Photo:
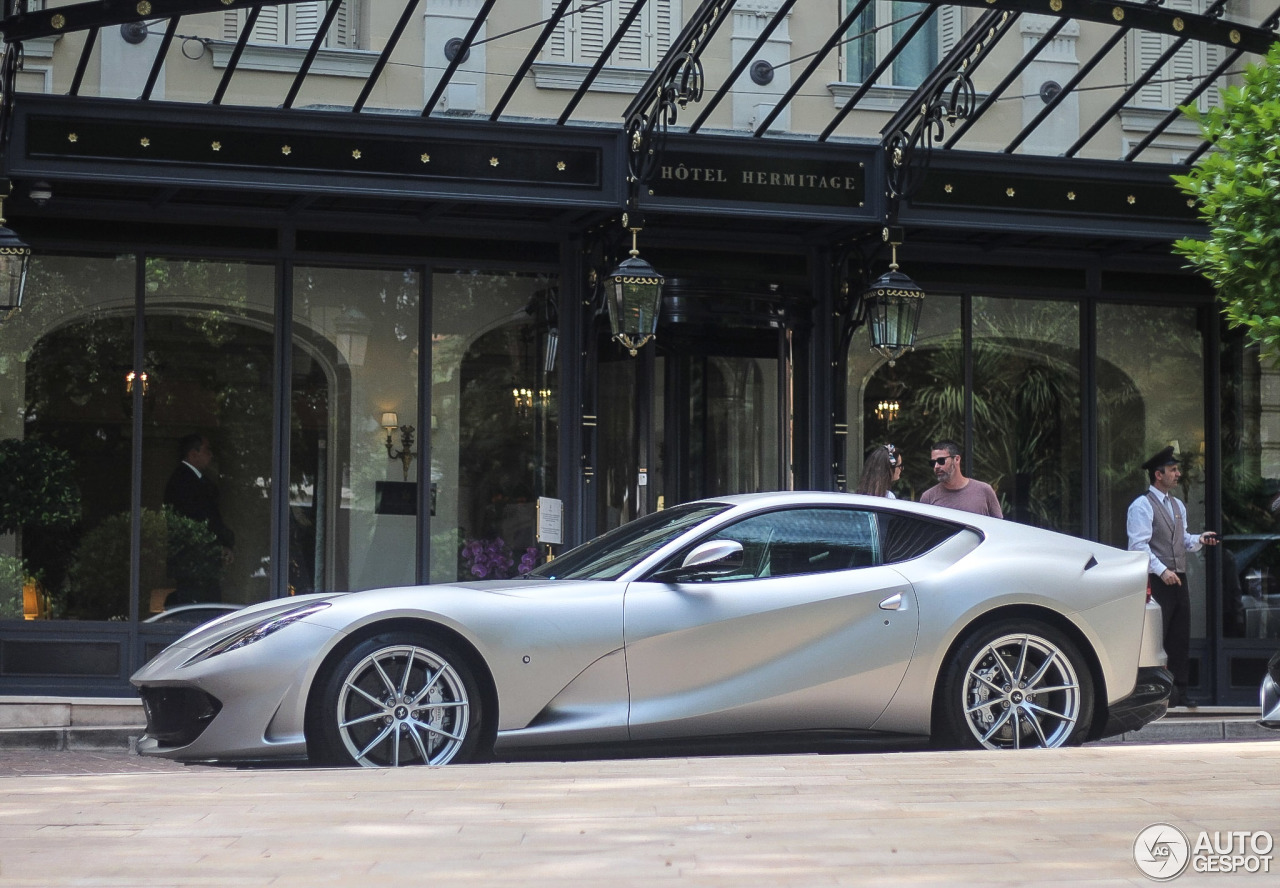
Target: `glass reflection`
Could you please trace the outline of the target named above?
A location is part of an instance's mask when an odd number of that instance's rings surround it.
[[[966,475],[986,481],[996,488],[1006,518],[1075,535],[1083,533],[1079,308],[1077,303],[974,297],[972,301],[973,327],[973,454],[966,462]]]
[[[140,612],[144,618],[180,605],[216,602],[247,604],[270,598],[271,479],[274,343],[272,332],[276,280],[272,266],[243,263],[154,259],[148,262],[145,295],[145,391],[143,396],[142,553]]]
[[[436,582],[504,578],[526,573],[541,559],[536,526],[538,497],[558,497],[559,391],[555,343],[556,289],[552,278],[544,275],[461,272],[433,276],[431,423],[429,427],[433,508],[431,518],[431,581]]]
[[[1241,331],[1223,331],[1221,409],[1223,541],[1222,594],[1222,625],[1225,638],[1280,639],[1280,430],[1271,393],[1280,390],[1280,370],[1272,361],[1264,359],[1257,345],[1248,341]]]
[[[293,350],[289,466],[289,588],[293,592],[360,589],[411,584],[417,580],[418,442],[410,446],[415,458],[405,461],[388,459],[382,415],[395,412],[397,421],[421,436],[422,418],[418,417],[420,274],[415,270],[306,267],[296,267],[293,280]]]
[[[132,459],[132,402],[126,377],[133,368],[134,263],[131,257],[68,257],[49,255],[33,256],[25,305],[0,324],[0,446],[4,451],[7,496],[0,507],[0,619],[124,620],[130,617],[130,482]]]

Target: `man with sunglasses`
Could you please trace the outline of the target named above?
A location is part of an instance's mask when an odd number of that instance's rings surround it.
[[[933,471],[938,483],[921,494],[921,503],[940,506],[998,518],[1004,518],[994,489],[988,483],[965,477],[961,467],[962,456],[959,445],[952,440],[941,440],[932,445],[930,457]]]

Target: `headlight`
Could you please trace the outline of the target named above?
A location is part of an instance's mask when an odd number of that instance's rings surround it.
[[[229,651],[245,647],[270,635],[297,621],[307,617],[330,606],[329,602],[318,602],[296,608],[277,614],[258,623],[237,631],[221,639],[197,653],[184,662],[183,666],[190,665]]]

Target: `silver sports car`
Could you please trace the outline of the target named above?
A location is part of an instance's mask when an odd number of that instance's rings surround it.
[[[1146,556],[1010,522],[893,500],[832,493],[769,493],[694,502],[660,511],[622,526],[516,579],[311,595],[257,604],[201,626],[165,650],[132,676],[148,712],[142,752],[187,761],[304,758],[317,762],[382,766],[474,761],[520,748],[805,733],[924,735],[942,746],[1009,749],[1068,745],[1140,727],[1164,714],[1171,685],[1164,661],[1158,606],[1146,600]]]

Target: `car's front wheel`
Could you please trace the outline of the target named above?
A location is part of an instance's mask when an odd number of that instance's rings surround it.
[[[365,640],[345,655],[328,674],[312,724],[315,737],[311,747],[315,757],[323,762],[378,767],[467,762],[474,754],[480,734],[482,716],[480,694],[468,663],[452,646],[442,640],[412,633],[389,633]]]
[[[951,662],[944,668],[935,708],[935,739],[947,747],[1009,749],[1079,745],[1087,735],[1093,715],[1094,699],[1092,676],[1076,645],[1057,629],[1038,621],[1008,620],[978,629],[959,646]]]

